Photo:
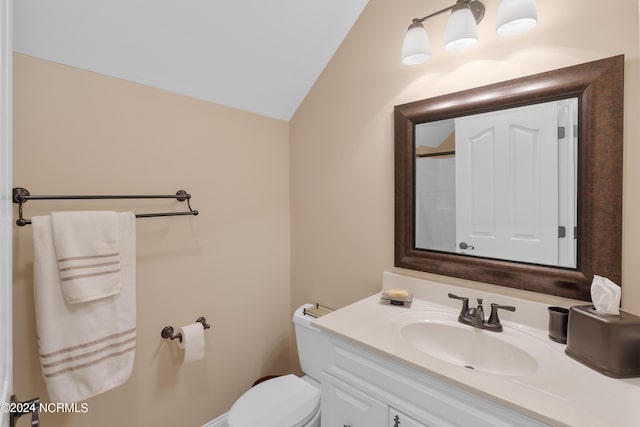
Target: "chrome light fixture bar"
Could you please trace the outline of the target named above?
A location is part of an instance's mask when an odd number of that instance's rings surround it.
[[[425,20],[443,13],[452,11],[445,30],[445,51],[458,51],[470,48],[478,42],[477,24],[481,22],[485,14],[485,6],[480,0],[457,0],[457,2],[453,5],[421,18],[414,18],[405,36],[402,48],[402,62],[408,65],[419,64],[427,61],[431,56],[431,50],[429,38],[423,24]],[[537,13],[535,0],[501,0],[497,13],[496,31],[498,35],[515,35],[533,28],[537,22]]]

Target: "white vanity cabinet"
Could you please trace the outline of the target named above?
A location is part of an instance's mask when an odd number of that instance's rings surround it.
[[[470,425],[477,427],[539,427],[545,424],[480,397],[439,379],[434,378],[391,359],[333,336],[328,336],[331,346],[330,357],[326,360],[321,379],[322,392],[321,405],[321,427],[456,427]]]
[[[330,374],[323,373],[322,384],[322,426],[353,427],[428,427],[403,413],[338,379]]]
[[[385,404],[342,381],[329,374],[323,373],[322,384],[321,414],[322,426],[349,427],[387,427],[386,421],[387,407]]]
[[[389,408],[388,422],[387,425],[389,427],[428,427],[427,425],[419,422],[394,408],[390,407]]]

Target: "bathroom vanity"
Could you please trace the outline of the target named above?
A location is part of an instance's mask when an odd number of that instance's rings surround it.
[[[493,427],[538,426],[545,425],[532,419],[493,403],[429,375],[425,375],[399,363],[394,362],[341,340],[332,340],[333,350],[330,367],[322,374],[322,426],[381,427],[409,426],[414,427],[457,426],[468,425]]]
[[[326,427],[505,426],[636,426],[638,421],[637,406],[640,401],[640,378],[614,379],[596,372],[565,355],[565,346],[549,340],[547,329],[547,304],[406,277],[384,272],[383,288],[405,288],[414,294],[413,303],[406,305],[391,305],[376,294],[313,321],[313,325],[322,331],[328,342],[322,376],[322,426]],[[471,303],[482,297],[486,306],[492,303],[515,306],[516,312],[500,312],[504,332],[487,331],[459,323],[460,302],[447,297],[448,292],[469,297]]]

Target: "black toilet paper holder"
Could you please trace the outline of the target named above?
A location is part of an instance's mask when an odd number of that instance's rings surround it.
[[[165,339],[172,339],[170,340],[178,339],[182,343],[182,335],[179,331],[177,334],[174,334],[174,328],[171,326],[165,326],[161,332],[161,337]],[[195,321],[202,324],[204,330],[209,329],[211,326],[207,322],[205,317],[200,317]]]

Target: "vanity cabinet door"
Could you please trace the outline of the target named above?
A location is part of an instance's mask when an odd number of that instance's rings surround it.
[[[425,424],[421,423],[397,410],[391,407],[390,406],[389,410],[388,427],[430,427]]]
[[[387,406],[381,402],[329,374],[323,373],[322,386],[321,413],[321,427],[386,427],[387,413]]]

